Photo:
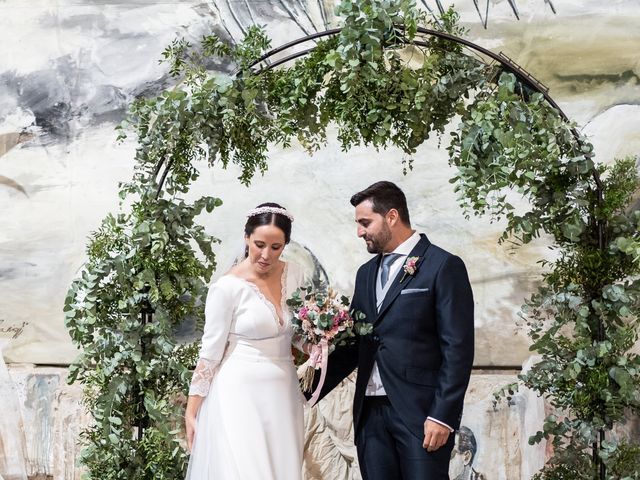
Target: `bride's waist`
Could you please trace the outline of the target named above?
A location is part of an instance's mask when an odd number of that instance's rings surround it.
[[[253,339],[242,337],[236,337],[230,336],[224,356],[224,360],[235,359],[253,361],[273,361],[292,362],[291,344],[287,337],[278,337],[259,339]]]

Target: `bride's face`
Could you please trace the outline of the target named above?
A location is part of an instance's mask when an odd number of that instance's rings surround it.
[[[286,244],[284,232],[274,225],[264,225],[256,228],[251,235],[244,237],[248,248],[248,260],[258,274],[267,274],[276,266]]]

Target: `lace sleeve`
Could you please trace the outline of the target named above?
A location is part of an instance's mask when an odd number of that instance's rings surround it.
[[[189,390],[189,395],[195,395],[203,397],[206,397],[208,393],[219,362],[206,359],[207,358],[200,358],[195,368]]]

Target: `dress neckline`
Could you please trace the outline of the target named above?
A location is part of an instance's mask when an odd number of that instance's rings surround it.
[[[281,276],[281,289],[280,310],[284,316],[281,316],[278,312],[278,310],[274,304],[262,291],[255,283],[249,280],[230,273],[226,275],[237,279],[249,286],[258,296],[269,309],[270,309],[280,328],[285,328],[284,308],[283,306],[286,296],[286,280],[288,268],[288,262],[283,262],[284,264],[283,270]]]

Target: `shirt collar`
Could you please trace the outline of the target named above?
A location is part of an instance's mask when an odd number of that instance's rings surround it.
[[[420,241],[420,235],[417,231],[413,231],[415,232],[406,240],[397,247],[392,253],[396,253],[404,256],[408,256],[415,247]]]

